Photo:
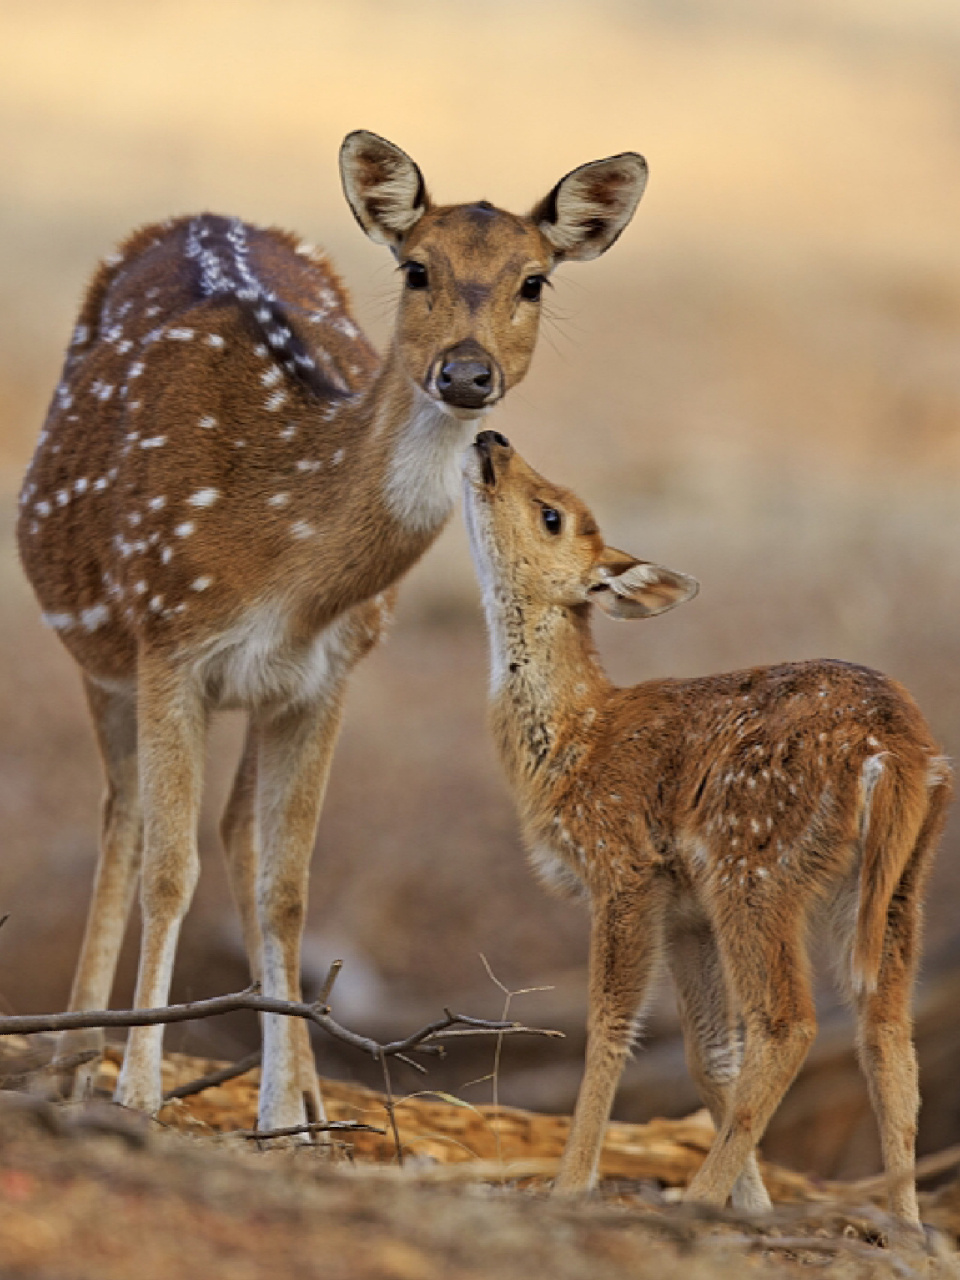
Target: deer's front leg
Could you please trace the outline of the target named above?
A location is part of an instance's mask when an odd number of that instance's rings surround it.
[[[259,755],[257,778],[257,801],[261,851],[257,882],[257,901],[262,951],[262,983],[264,995],[289,1000],[300,1000],[301,941],[306,909],[309,864],[340,718],[341,694],[339,687],[323,704],[290,710],[258,723]],[[306,1026],[281,1015],[264,1015],[263,1057],[258,1124],[264,1130],[300,1124],[305,1120],[303,1100]]]
[[[663,912],[662,891],[654,881],[625,893],[594,900],[592,907],[588,1031],[585,1067],[569,1137],[554,1186],[555,1193],[568,1194],[588,1190],[596,1181],[604,1133],[619,1080],[631,1045],[637,1019],[659,959]]]
[[[143,822],[143,861],[141,877],[142,938],[135,1003],[138,1008],[157,1008],[167,1004],[181,922],[192,898],[198,875],[197,824],[206,724],[202,694],[194,681],[154,655],[142,653],[138,673],[138,759]],[[121,1104],[155,1114],[162,1103],[161,1066],[163,1027],[131,1028],[116,1094]]]

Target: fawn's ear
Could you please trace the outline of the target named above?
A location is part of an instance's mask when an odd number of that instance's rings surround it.
[[[693,578],[652,563],[640,561],[626,553],[607,547],[592,571],[593,582],[589,589],[590,599],[611,617],[621,620],[629,620],[657,615],[693,598],[699,590],[699,583]]]
[[[392,143],[368,131],[358,130],[347,135],[340,149],[340,173],[345,196],[358,222],[370,238],[397,251],[402,240],[429,207],[430,203],[421,172],[412,159]]]
[[[638,153],[628,152],[583,165],[566,175],[532,211],[530,216],[553,248],[558,259],[584,261],[597,257],[612,245],[629,222],[643,193],[647,179],[647,164]]]

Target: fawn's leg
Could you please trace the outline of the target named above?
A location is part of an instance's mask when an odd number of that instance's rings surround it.
[[[197,819],[201,786],[206,717],[201,693],[192,680],[145,651],[140,657],[138,706],[140,782],[144,827],[144,851],[141,881],[142,937],[135,1004],[139,1008],[156,1008],[167,1003],[180,927],[195,887],[199,869],[197,846]],[[151,1113],[158,1111],[162,1102],[161,1065],[163,1027],[131,1028],[116,1095],[121,1104]]]
[[[654,881],[624,894],[598,899],[592,903],[588,1031],[585,1067],[570,1132],[553,1190],[565,1195],[589,1189],[596,1181],[603,1138],[617,1086],[631,1045],[636,1021],[659,958],[664,891]]]
[[[676,927],[668,939],[668,959],[676,989],[687,1060],[691,1075],[718,1131],[726,1118],[741,1067],[741,1050],[736,1022],[730,1003],[715,937],[708,923],[704,922]],[[735,1208],[752,1212],[767,1210],[772,1205],[760,1174],[755,1150],[750,1152],[733,1188],[732,1201]]]
[[[744,1021],[745,1041],[742,1068],[732,1087],[725,1118],[704,1163],[692,1181],[686,1199],[724,1206],[786,1091],[803,1062],[817,1028],[805,953],[801,941],[802,915],[796,903],[770,901],[762,914],[756,911],[732,913],[740,927],[728,929],[719,939],[726,971],[735,990]]]
[[[142,824],[138,784],[136,703],[133,696],[107,691],[84,677],[84,686],[104,767],[106,786],[102,809],[101,842],[94,886],[69,1004],[70,1011],[105,1009],[109,1004],[119,954],[132,903],[141,856]],[[56,1058],[61,1059],[85,1050],[103,1051],[104,1035],[102,1029],[88,1029],[61,1033],[57,1042]],[[74,1076],[73,1096],[82,1098],[92,1090],[100,1063],[99,1058],[78,1068]]]
[[[260,861],[260,841],[256,810],[259,740],[253,724],[248,727],[244,749],[221,825],[221,832],[232,891],[240,914],[242,931],[253,981],[263,983],[262,940],[257,905],[257,884]],[[315,1060],[307,1023],[301,1019],[292,1019],[299,1068],[300,1092],[308,1098],[307,1107],[316,1119],[325,1121],[326,1117],[316,1073]]]
[[[299,1000],[301,943],[306,907],[309,864],[339,725],[342,689],[341,683],[322,704],[286,710],[258,724],[259,754],[257,807],[262,851],[257,884],[257,902],[262,940],[263,994],[281,999]],[[303,1062],[310,1045],[299,1020],[277,1015],[264,1015],[264,1044],[258,1125],[263,1130],[300,1124],[304,1121]]]
[[[890,1212],[911,1224],[920,1226],[914,1175],[916,1130],[919,1104],[916,1055],[912,1039],[911,997],[920,948],[923,888],[945,819],[951,791],[943,775],[929,784],[927,809],[917,841],[888,908],[884,945],[876,990],[858,998],[858,1050],[879,1127],[885,1172],[892,1181],[889,1196]]]

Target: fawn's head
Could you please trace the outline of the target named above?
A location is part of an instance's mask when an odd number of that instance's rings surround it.
[[[631,218],[645,186],[647,169],[643,157],[631,152],[581,166],[563,178],[527,216],[516,216],[484,202],[450,206],[433,206],[418,167],[401,149],[372,133],[361,130],[347,135],[339,156],[346,199],[361,226],[374,241],[388,245],[405,275],[397,323],[397,347],[407,374],[418,388],[458,418],[477,417],[526,374],[538,332],[541,292],[556,264],[600,256],[618,237]]]
[[[473,553],[485,591],[534,607],[574,607],[594,603],[615,619],[632,619],[654,616],[694,597],[700,588],[695,579],[607,546],[590,511],[574,493],[545,479],[532,469],[499,432],[481,431],[464,460],[465,510]]]

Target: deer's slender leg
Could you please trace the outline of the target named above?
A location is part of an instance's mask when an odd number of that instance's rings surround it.
[[[262,939],[257,904],[257,886],[260,862],[260,836],[256,813],[259,739],[252,722],[248,730],[241,759],[221,826],[221,832],[232,891],[240,913],[242,933],[250,965],[251,979],[263,982]],[[300,1093],[307,1096],[314,1119],[325,1120],[326,1116],[318,1081],[308,1024],[303,1019],[294,1019],[292,1030],[296,1043]]]
[[[720,940],[727,975],[735,988],[744,1021],[745,1039],[742,1067],[731,1092],[724,1120],[705,1162],[691,1184],[686,1198],[719,1205],[725,1204],[783,1096],[803,1062],[817,1028],[797,903],[781,901],[767,903],[765,912],[749,912],[751,927],[725,930]]]
[[[708,923],[674,929],[668,941],[668,959],[676,989],[687,1060],[691,1075],[718,1131],[726,1118],[741,1067],[742,1054],[735,1014],[731,1007],[716,940]],[[760,1174],[755,1151],[751,1151],[733,1188],[732,1201],[734,1207],[748,1211],[769,1210],[771,1203]]]
[[[569,1136],[554,1189],[563,1195],[589,1189],[596,1181],[604,1133],[619,1080],[631,1046],[637,1019],[659,959],[664,893],[653,882],[629,893],[597,899],[592,904],[588,1027],[585,1069]]]
[[[206,720],[201,692],[192,680],[145,651],[140,657],[138,705],[140,784],[144,821],[144,853],[141,879],[142,937],[135,1006],[156,1008],[167,1003],[181,922],[192,897],[198,875],[197,826]],[[159,1110],[162,1101],[161,1076],[162,1026],[131,1029],[117,1090],[118,1102],[152,1114]]]
[[[106,785],[102,808],[100,852],[79,960],[70,996],[69,1010],[102,1009],[108,1007],[119,954],[132,903],[140,861],[142,828],[137,767],[137,735],[135,696],[107,691],[85,677],[84,686],[104,767]],[[102,1051],[104,1040],[102,1029],[91,1029],[62,1033],[57,1042],[58,1059],[88,1049]],[[97,1059],[77,1069],[74,1079],[74,1096],[84,1096],[91,1090],[100,1064]]]
[[[919,953],[922,918],[922,891],[946,814],[950,788],[939,784],[930,789],[928,809],[915,846],[888,908],[885,939],[876,989],[858,997],[858,1051],[879,1128],[885,1173],[891,1180],[888,1203],[892,1213],[910,1223],[920,1225],[914,1176],[916,1132],[919,1103],[916,1054],[912,1036],[911,996]]]
[[[257,902],[262,940],[263,993],[282,999],[300,1000],[300,961],[310,859],[340,719],[342,683],[323,702],[282,712],[258,723],[259,753],[257,806],[262,850],[257,885]],[[314,1076],[308,1038],[296,1020],[268,1014],[264,1018],[264,1042],[259,1119],[259,1128],[268,1129],[298,1124],[304,1120],[303,1083],[306,1054],[310,1059],[309,1073]]]

